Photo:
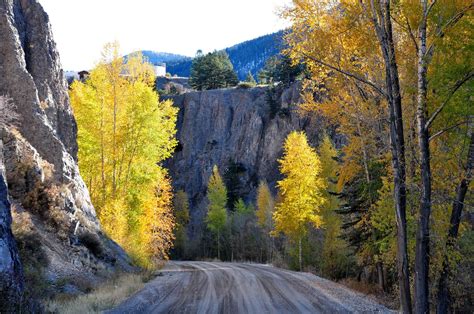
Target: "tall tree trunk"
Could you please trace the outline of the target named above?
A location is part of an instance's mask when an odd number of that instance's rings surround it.
[[[104,131],[105,133],[104,126],[104,101],[102,97],[101,106],[101,118],[100,122],[101,142],[101,174],[102,196],[102,206],[104,206],[106,201],[106,188],[105,167],[105,148]]]
[[[298,257],[299,261],[299,270],[302,271],[302,239],[300,236],[298,242],[299,253]]]
[[[427,0],[421,0],[423,12],[419,29],[418,73],[418,86],[417,115],[418,129],[417,127],[419,150],[421,182],[421,191],[416,240],[415,269],[415,313],[429,313],[429,287],[428,283],[429,271],[429,223],[431,211],[431,174],[430,159],[429,136],[429,130],[426,124],[427,118],[427,76],[428,60],[426,43],[427,37],[427,21],[428,7]]]
[[[272,237],[271,240],[270,255],[270,260],[273,265],[274,253],[275,244],[274,241],[274,237]]]
[[[386,72],[386,92],[389,106],[390,124],[390,142],[392,157],[392,165],[394,177],[394,196],[397,226],[397,264],[400,295],[401,310],[405,313],[412,313],[411,298],[409,276],[409,268],[407,242],[406,217],[406,177],[405,150],[402,108],[398,70],[396,59],[390,13],[390,0],[381,0],[379,3],[379,10],[376,9],[374,0],[371,3],[373,20],[379,40],[384,60]]]
[[[437,313],[447,313],[450,306],[450,298],[448,286],[448,279],[450,271],[449,266],[448,255],[454,246],[458,235],[465,197],[468,191],[469,185],[472,180],[474,164],[474,131],[472,131],[468,153],[466,167],[464,175],[457,188],[455,202],[454,200],[450,221],[450,227],[448,233],[442,271],[438,285],[438,296]]]
[[[114,95],[113,102],[113,148],[112,146],[113,152],[113,162],[112,183],[112,196],[114,200],[116,197],[116,179],[117,181],[116,174],[117,160],[116,151],[117,147],[116,146],[117,142],[116,138],[117,134],[116,135],[117,129],[117,112],[118,110],[117,105],[116,84],[115,80],[114,78],[113,87],[113,91]]]
[[[383,263],[379,261],[379,262],[376,263],[376,267],[377,271],[378,281],[379,287],[381,291],[385,292],[387,291],[387,287],[386,282],[385,273],[383,265]]]
[[[217,233],[217,237],[218,251],[218,260],[220,260],[220,232],[218,229]]]

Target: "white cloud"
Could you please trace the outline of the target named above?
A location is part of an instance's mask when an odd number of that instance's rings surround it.
[[[215,0],[97,0],[38,0],[49,14],[64,69],[78,70],[91,68],[100,56],[100,51],[105,43],[116,40],[120,42],[123,54],[138,50],[151,50],[176,53],[193,56],[197,49],[208,51],[224,48],[246,40],[277,31],[286,27],[286,23],[279,18],[277,14],[281,7],[291,4],[289,0],[241,0],[237,1]]]

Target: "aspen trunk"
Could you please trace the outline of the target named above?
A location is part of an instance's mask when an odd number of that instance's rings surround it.
[[[442,272],[438,284],[438,296],[437,313],[447,313],[450,307],[450,298],[448,286],[448,279],[450,271],[449,266],[448,255],[451,249],[454,247],[456,239],[458,235],[462,212],[463,210],[465,197],[468,191],[469,185],[472,179],[474,164],[474,132],[472,132],[470,142],[465,173],[457,188],[456,198],[454,202],[450,222],[450,226],[448,234]]]
[[[426,126],[427,116],[427,76],[428,60],[426,43],[427,29],[426,21],[427,17],[427,0],[422,0],[423,16],[419,28],[418,74],[418,94],[417,105],[418,139],[420,163],[421,185],[421,193],[416,240],[415,269],[415,313],[429,313],[429,288],[428,284],[429,268],[429,222],[431,211],[431,172],[430,161],[429,132]]]
[[[384,270],[383,263],[381,262],[377,262],[376,265],[378,280],[379,287],[381,291],[386,292],[386,283]]]
[[[386,95],[389,107],[390,129],[390,142],[392,157],[392,164],[394,179],[394,197],[397,228],[397,264],[400,293],[401,310],[405,313],[412,313],[408,260],[406,218],[406,172],[402,106],[399,81],[399,77],[394,45],[390,11],[390,0],[382,0],[377,3],[373,0],[370,1],[373,21],[376,31],[384,60],[385,69],[386,91]],[[379,9],[375,8],[378,3]]]
[[[112,196],[114,200],[116,196],[116,170],[117,162],[116,149],[117,149],[116,145],[117,119],[117,110],[118,110],[117,106],[116,89],[116,84],[114,80],[113,85],[114,83],[113,90],[114,95],[113,112],[113,162],[112,183]]]
[[[105,150],[104,131],[105,133],[104,126],[104,101],[102,98],[101,105],[101,118],[100,122],[101,140],[101,175],[102,195],[102,200],[103,204],[101,205],[104,205],[106,201],[106,181],[105,174]]]
[[[302,240],[300,236],[298,243],[299,251],[298,259],[299,257],[299,270],[302,271]]]
[[[217,233],[217,237],[218,251],[218,260],[220,260],[220,232],[218,229]]]

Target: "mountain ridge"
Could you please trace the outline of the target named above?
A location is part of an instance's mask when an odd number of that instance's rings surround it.
[[[256,78],[258,72],[262,69],[269,58],[278,54],[284,46],[283,40],[284,30],[265,35],[239,43],[227,48],[221,49],[227,52],[237,74],[240,80],[244,80],[249,72]],[[184,77],[189,77],[193,58],[178,54],[166,52],[158,52],[150,50],[141,50],[140,52],[147,58],[149,62],[155,65],[162,63],[166,63],[167,67],[167,72],[173,75]]]

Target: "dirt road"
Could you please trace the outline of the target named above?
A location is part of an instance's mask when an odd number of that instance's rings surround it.
[[[308,273],[302,273],[284,270],[265,265],[238,263],[204,262],[169,262],[162,271],[162,275],[148,283],[145,288],[124,302],[109,313],[260,313],[373,313],[377,312],[390,313],[388,309],[367,298],[340,285]]]

